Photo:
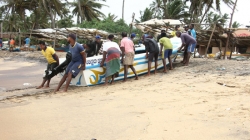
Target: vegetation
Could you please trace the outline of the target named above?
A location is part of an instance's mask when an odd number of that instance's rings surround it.
[[[105,0],[76,0],[73,2],[69,2],[66,0],[0,0],[0,18],[3,19],[3,32],[16,32],[20,31],[29,33],[32,29],[47,28],[53,28],[60,27],[58,28],[77,26],[87,28],[95,28],[113,33],[119,33],[123,31],[130,31],[129,25],[125,23],[123,19],[118,19],[117,16],[112,13],[105,15],[100,9],[105,6]],[[231,0],[153,0],[151,4],[142,11],[140,11],[140,17],[135,22],[143,22],[155,18],[160,18],[179,19],[185,21],[186,23],[195,22],[212,24],[215,22],[222,24],[227,24],[229,18],[227,14],[222,14],[220,9],[222,2],[230,7],[234,4]],[[239,27],[241,23],[234,22],[233,27]],[[132,32],[140,33],[138,30],[133,29]],[[125,0],[123,0],[123,4],[121,6],[121,10],[124,6]],[[71,20],[76,16],[77,21]]]

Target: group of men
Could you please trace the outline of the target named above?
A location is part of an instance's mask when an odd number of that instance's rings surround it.
[[[113,83],[114,79],[118,74],[120,70],[120,62],[124,67],[124,83],[127,79],[128,69],[131,69],[135,75],[135,80],[138,80],[138,76],[135,69],[133,65],[134,61],[135,51],[133,40],[136,34],[132,34],[129,38],[126,32],[121,33],[122,39],[119,45],[114,41],[114,35],[109,35],[107,42],[103,43],[100,36],[95,36],[95,41],[89,44],[83,45],[76,42],[76,35],[72,34],[69,34],[67,40],[69,44],[69,50],[72,55],[72,59],[68,66],[63,77],[55,90],[56,93],[58,91],[66,80],[66,84],[63,91],[63,92],[67,92],[70,83],[72,79],[76,77],[81,70],[85,70],[86,61],[86,57],[90,57],[95,56],[102,54],[103,58],[100,66],[103,67],[105,62],[106,66],[105,81],[104,85],[107,85],[109,80],[111,79],[111,84]],[[150,74],[151,68],[151,63],[155,60],[155,69],[154,73],[156,73],[158,64],[157,63],[159,54],[162,58],[164,68],[163,72],[166,73],[167,71],[166,60],[168,57],[169,65],[169,70],[173,69],[171,57],[173,49],[173,46],[170,39],[168,38],[165,30],[163,30],[156,40],[151,36],[146,34],[142,36],[142,41],[146,48],[146,57],[148,60],[148,72],[147,76],[151,75]],[[172,36],[181,38],[182,42],[181,51],[184,46],[184,55],[183,64],[188,66],[191,53],[193,52],[196,46],[196,33],[193,25],[190,25],[190,29],[185,31],[187,32],[182,34],[179,30],[179,26],[176,26],[174,33],[172,33]],[[58,57],[55,53],[54,49],[45,45],[45,42],[41,41],[40,40],[39,44],[43,54],[48,62],[46,73],[50,73],[53,69],[59,65],[59,61]],[[44,87],[44,85],[47,81],[47,83],[45,87],[49,87],[50,79],[49,77],[45,75],[42,83],[37,89]],[[160,47],[158,46],[158,42],[160,43]]]
[[[171,57],[173,49],[173,46],[169,38],[168,38],[165,30],[162,30],[160,35],[157,38],[157,40],[153,39],[153,37],[148,35],[147,34],[142,37],[143,42],[146,48],[146,56],[148,59],[148,74],[146,75],[150,75],[151,68],[151,64],[154,59],[155,65],[155,72],[153,73],[156,73],[157,68],[158,64],[157,63],[158,59],[158,55],[161,55],[162,59],[162,62],[164,67],[163,72],[166,73],[167,71],[166,63],[166,59],[168,59],[169,63],[169,70],[173,69]],[[177,37],[181,38],[182,44],[180,47],[179,51],[184,50],[184,55],[183,62],[182,60],[183,65],[188,66],[191,54],[192,53],[193,53],[196,47],[197,42],[196,41],[196,31],[194,30],[194,26],[192,23],[190,26],[186,26],[184,27],[185,31],[184,33],[180,32],[180,27],[179,25],[175,26],[175,28],[173,32],[172,30],[171,37]],[[160,47],[158,46],[158,42],[160,43]]]

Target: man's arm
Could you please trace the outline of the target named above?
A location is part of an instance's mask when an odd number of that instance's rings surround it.
[[[125,47],[123,47],[121,46],[120,48],[122,52],[122,61],[121,61],[123,64],[123,60],[125,55]]]
[[[51,56],[55,59],[53,60],[56,60],[57,65],[59,65],[59,59],[56,53]]]
[[[103,67],[104,65],[105,59],[106,61],[106,56],[107,52],[105,51],[103,51],[103,57],[102,61],[100,65],[100,67]]]
[[[82,65],[83,63],[82,69],[85,70],[86,66],[86,55],[85,51],[83,51],[80,53],[82,56],[83,62]]]
[[[160,50],[159,54],[162,54],[163,45],[164,44],[160,43]]]

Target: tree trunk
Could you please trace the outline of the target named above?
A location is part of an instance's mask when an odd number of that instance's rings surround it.
[[[50,4],[49,3],[49,7],[48,5],[50,14],[51,22],[51,28],[54,29],[55,27],[55,17]]]
[[[234,4],[234,5],[231,15],[229,26],[229,32],[232,25],[233,16],[234,14],[237,3],[238,0],[236,0]],[[230,37],[231,33],[227,33],[228,37],[227,35],[227,40],[225,48],[223,60],[224,59],[226,58],[225,54],[226,55],[227,48],[229,44]]]
[[[82,23],[83,17],[83,15],[81,7],[81,0],[78,0],[78,5],[80,17],[80,23]]]
[[[210,3],[207,7],[204,14],[203,15],[200,21],[200,23],[202,23],[210,8],[208,7],[210,7],[212,3]]]
[[[124,21],[124,8],[125,0],[123,0],[122,11],[122,18]]]

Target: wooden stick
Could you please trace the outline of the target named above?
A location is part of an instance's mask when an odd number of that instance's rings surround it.
[[[205,52],[205,58],[207,58],[207,54],[208,48],[210,45],[213,35],[214,32],[216,28],[216,24],[215,22],[214,27],[212,33],[211,33],[209,41]]]

